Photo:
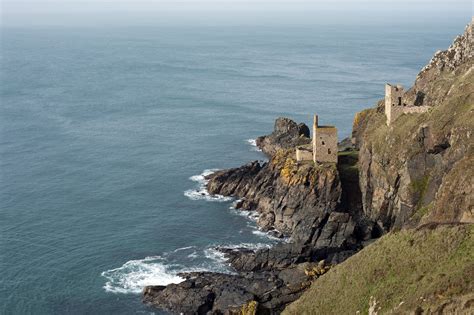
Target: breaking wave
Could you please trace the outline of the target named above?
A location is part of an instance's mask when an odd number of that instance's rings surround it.
[[[206,186],[209,180],[206,180],[206,176],[209,176],[219,170],[217,169],[207,169],[209,170],[204,170],[201,174],[192,176],[188,179],[197,183],[197,187],[194,189],[186,190],[184,193],[185,196],[192,200],[204,200],[209,201],[224,202],[233,200],[234,198],[220,195],[212,195],[208,192]]]
[[[250,144],[252,148],[251,149],[252,151],[256,151],[261,152],[262,150],[258,147],[256,143],[256,139],[247,139],[246,141]]]
[[[179,283],[185,280],[177,275],[177,270],[173,270],[173,266],[167,266],[164,262],[163,258],[159,256],[153,256],[138,260],[130,260],[120,267],[102,272],[101,275],[107,279],[107,281],[103,287],[107,292],[118,293],[133,293],[137,294],[141,292],[143,288],[148,285],[167,285],[173,283]]]
[[[230,269],[226,263],[223,254],[218,251],[215,246],[202,249],[198,249],[194,246],[190,246],[177,249],[159,256],[152,256],[141,259],[127,261],[121,267],[108,270],[101,273],[107,280],[103,287],[107,292],[127,294],[140,294],[146,285],[165,285],[181,282],[185,280],[177,274],[181,273],[209,271],[225,273],[231,273]]]

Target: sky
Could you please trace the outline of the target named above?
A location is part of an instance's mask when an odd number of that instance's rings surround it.
[[[1,0],[1,25],[74,25],[119,24],[135,25],[148,24],[204,24],[208,25],[233,24],[309,24],[313,23],[338,24],[360,24],[383,23],[391,24],[436,22],[445,23],[456,20],[462,20],[465,24],[471,19],[473,10],[473,0],[174,0],[14,0]]]

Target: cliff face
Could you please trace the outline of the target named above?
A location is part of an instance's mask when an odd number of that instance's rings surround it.
[[[357,114],[354,121],[353,142],[359,147],[360,183],[364,213],[371,219],[377,222],[386,231],[408,225],[430,222],[474,222],[472,197],[473,191],[473,159],[472,132],[474,128],[474,122],[472,118],[474,102],[474,78],[472,49],[473,41],[471,24],[462,36],[457,37],[452,46],[446,51],[437,53],[430,63],[419,74],[414,85],[407,93],[408,97],[413,97],[419,105],[428,105],[432,107],[428,113],[402,115],[389,128],[385,124],[385,118],[381,101],[376,108],[367,110]]]
[[[242,199],[237,205],[237,208],[248,210],[257,210],[260,215],[257,223],[264,231],[275,230],[276,233],[291,237],[297,242],[312,242],[315,236],[313,227],[317,227],[327,220],[330,213],[335,211],[341,197],[341,185],[335,165],[326,165],[316,166],[312,163],[297,164],[294,158],[294,150],[279,150],[269,161],[260,168],[257,161],[240,168],[228,170],[211,175],[208,187],[210,193],[235,196]]]
[[[237,209],[258,211],[259,215],[258,224],[262,230],[267,231],[276,236],[290,237],[290,244],[279,244],[272,248],[253,251],[228,252],[227,256],[232,266],[238,270],[252,271],[267,270],[274,268],[284,268],[299,262],[325,259],[330,262],[340,262],[355,252],[360,246],[361,241],[372,237],[372,226],[369,221],[360,220],[361,206],[357,201],[358,186],[357,176],[352,175],[355,161],[347,155],[343,156],[339,166],[330,163],[317,165],[311,162],[297,163],[294,158],[295,154],[294,149],[279,149],[270,159],[268,163],[261,165],[256,161],[238,168],[221,171],[209,176],[208,188],[210,193],[236,197],[241,199],[236,205]],[[346,181],[341,182],[341,174]]]

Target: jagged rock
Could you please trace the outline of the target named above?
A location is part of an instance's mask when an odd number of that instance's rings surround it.
[[[469,59],[473,57],[474,48],[473,44],[474,36],[474,22],[472,22],[466,27],[465,32],[461,35],[456,37],[451,45],[447,50],[443,51],[437,51],[432,58],[428,64],[421,71],[418,76],[418,78],[424,75],[429,71],[433,69],[438,71],[449,70],[453,70],[460,65]]]
[[[311,142],[310,137],[310,129],[303,123],[298,124],[289,118],[283,118],[281,117],[275,120],[274,131],[270,135],[258,137],[256,140],[257,145],[263,152],[269,156],[273,156],[278,150],[285,149],[291,149],[299,145],[309,144]]]
[[[205,272],[200,272],[181,274],[186,280],[178,284],[172,284],[165,287],[159,286],[149,286],[144,289],[143,296],[143,301],[154,306],[169,310],[173,312],[187,314],[237,314],[251,302],[257,306],[257,311],[272,314],[279,313],[285,305],[299,297],[304,290],[310,285],[310,277],[303,272],[308,265],[302,264],[287,269],[256,273],[242,273],[235,275]]]
[[[294,159],[294,150],[280,150],[266,163],[259,167],[257,161],[238,168],[219,172],[208,176],[208,189],[211,194],[230,195],[245,199],[236,207],[246,210],[257,210],[261,215],[258,224],[265,230],[274,229],[293,239],[296,242],[310,242],[313,236],[324,218],[339,205],[341,194],[341,187],[337,168],[330,164],[324,165],[316,165],[312,163],[298,164]]]
[[[410,103],[414,102],[418,105],[436,106],[444,100],[452,96],[450,88],[453,82],[451,79],[450,84],[446,84],[440,89],[438,84],[432,84],[441,76],[462,76],[466,72],[462,65],[468,63],[472,64],[472,60],[474,51],[474,22],[471,22],[466,28],[463,34],[456,37],[452,44],[447,50],[441,51],[437,51],[430,61],[419,73],[412,88],[407,93],[406,97]]]

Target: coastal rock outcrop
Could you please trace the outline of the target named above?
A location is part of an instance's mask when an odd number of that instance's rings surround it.
[[[284,118],[278,118],[275,124],[275,131],[270,135],[259,138],[258,144],[269,156],[269,161],[264,163],[254,161],[240,167],[216,172],[206,177],[208,191],[212,194],[236,197],[235,208],[242,211],[257,211],[259,215],[257,223],[260,229],[278,237],[284,237],[288,240],[272,247],[255,250],[243,248],[216,248],[223,253],[237,274],[230,275],[204,272],[200,273],[184,274],[185,282],[164,287],[158,286],[147,287],[144,292],[144,301],[159,307],[186,314],[211,312],[217,314],[224,313],[231,314],[237,312],[250,303],[254,303],[259,312],[277,314],[289,303],[297,299],[310,284],[312,272],[305,272],[306,268],[315,262],[325,260],[327,264],[339,263],[361,248],[361,241],[371,238],[372,228],[368,222],[360,219],[361,210],[360,193],[358,201],[349,191],[358,185],[358,176],[353,171],[357,159],[347,154],[341,158],[342,164],[316,164],[311,161],[296,162],[294,146],[309,141],[305,126]],[[340,173],[343,178],[348,179],[347,183],[341,183]]]
[[[255,309],[260,313],[276,314],[282,311],[285,305],[292,301],[296,300],[311,283],[312,276],[307,271],[313,269],[317,265],[308,263],[294,266],[281,270],[275,270],[256,273],[241,272],[237,275],[204,272],[181,274],[186,280],[181,283],[165,286],[151,286],[144,289],[144,302],[163,307],[176,313],[193,314],[242,314],[242,310],[247,306],[253,304]]]
[[[257,146],[266,154],[269,156],[273,156],[279,149],[292,149],[299,145],[309,144],[311,142],[309,127],[303,123],[298,124],[289,118],[280,117],[276,119],[274,126],[274,131],[269,135],[258,137],[256,141]]]
[[[294,159],[294,150],[280,150],[269,161],[261,166],[256,161],[242,167],[218,172],[209,176],[208,189],[210,193],[236,197],[241,200],[235,205],[237,209],[258,211],[260,215],[258,224],[263,230],[267,231],[275,229],[287,237],[291,236],[294,241],[305,242],[311,242],[314,235],[313,227],[318,226],[329,214],[335,210],[340,200],[341,192],[341,187],[337,170],[335,166],[330,164],[316,166],[312,163],[297,163]]]

